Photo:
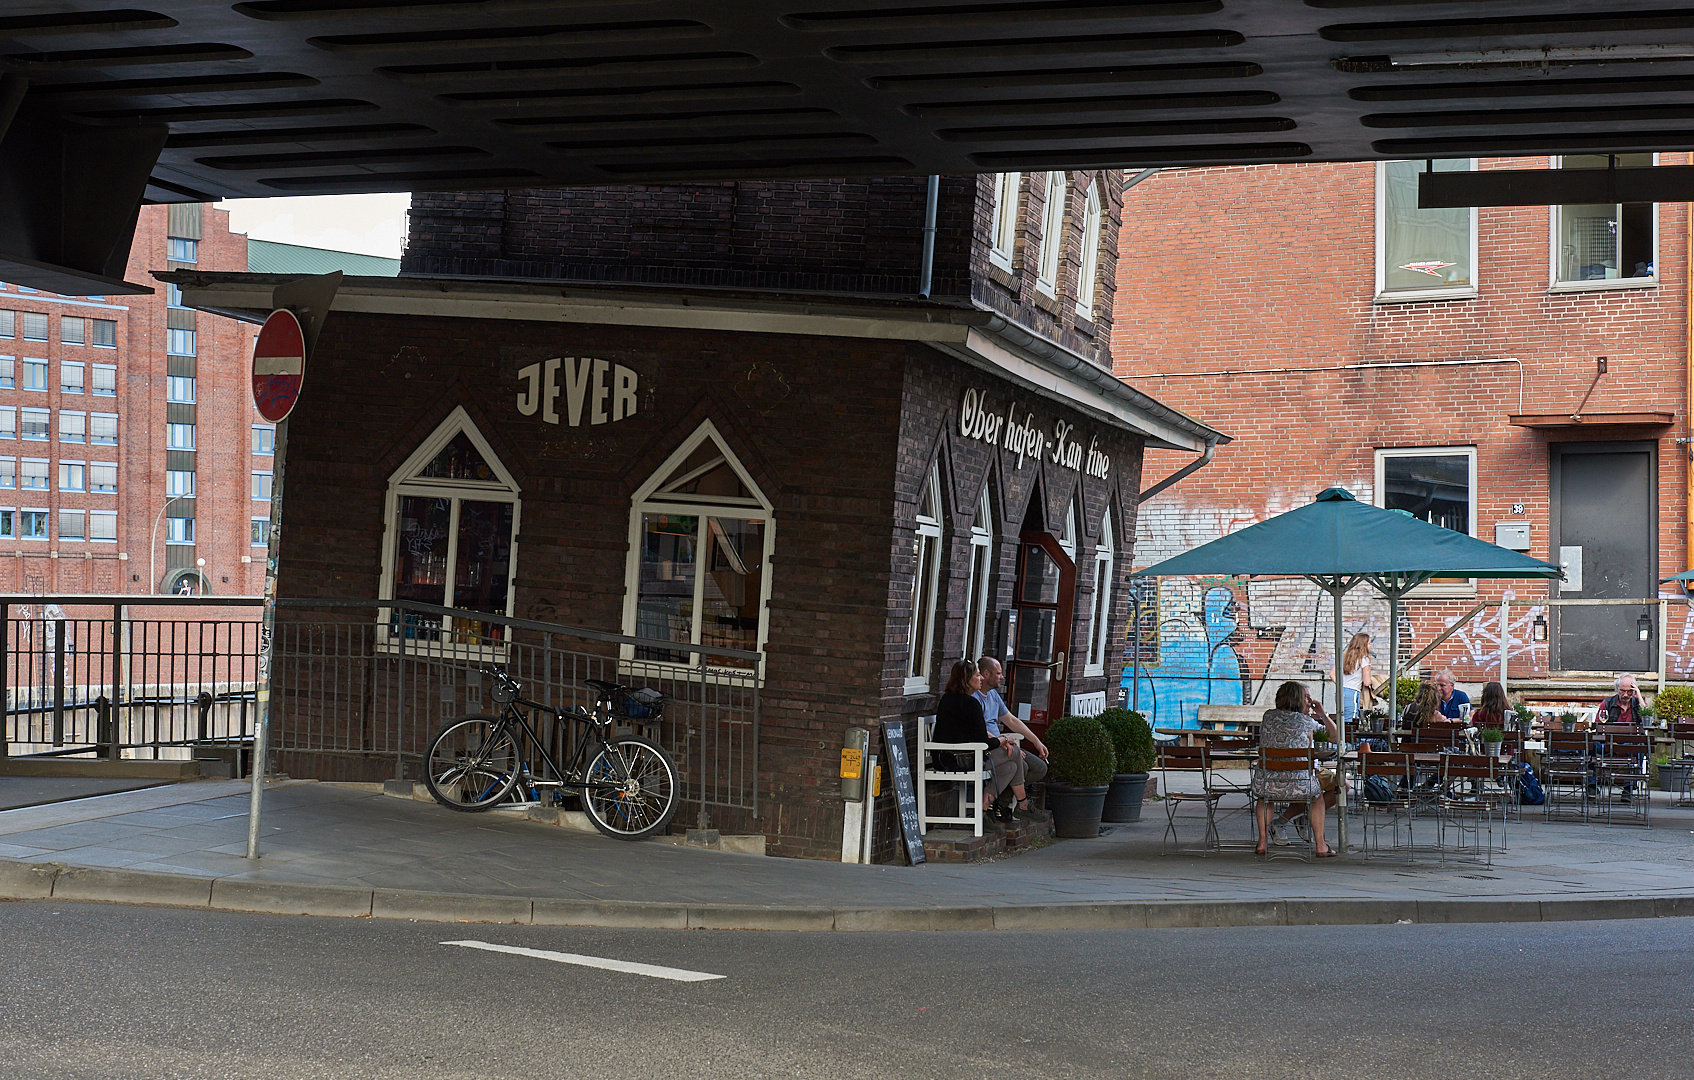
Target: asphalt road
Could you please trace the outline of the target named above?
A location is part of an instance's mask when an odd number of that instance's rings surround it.
[[[55,902],[0,903],[0,1075],[9,1078],[516,1078],[1011,1077],[1417,1078],[1688,1077],[1694,1070],[1688,974],[1694,955],[1694,920],[1446,926],[1294,927],[1051,933],[758,933],[611,930],[284,917]],[[603,959],[675,970],[657,973],[583,966]],[[486,945],[572,955],[573,961],[486,949]]]

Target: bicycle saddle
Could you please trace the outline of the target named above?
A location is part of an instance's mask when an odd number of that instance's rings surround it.
[[[602,680],[592,679],[586,679],[582,681],[587,685],[605,694],[610,694],[616,691],[629,689],[621,684]]]

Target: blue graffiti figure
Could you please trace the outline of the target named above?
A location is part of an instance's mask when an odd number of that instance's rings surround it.
[[[1202,600],[1203,624],[1190,612],[1159,622],[1159,662],[1156,668],[1126,673],[1121,684],[1128,689],[1134,676],[1139,682],[1138,694],[1141,710],[1154,727],[1198,727],[1198,707],[1203,704],[1243,704],[1244,666],[1234,644],[1240,640],[1240,607],[1231,589],[1217,586],[1206,591]]]

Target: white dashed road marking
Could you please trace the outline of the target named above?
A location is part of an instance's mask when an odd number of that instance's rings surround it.
[[[682,982],[697,982],[721,979],[727,976],[715,974],[578,954],[503,945],[473,940],[442,941],[440,944],[529,957],[561,963],[640,975]]]

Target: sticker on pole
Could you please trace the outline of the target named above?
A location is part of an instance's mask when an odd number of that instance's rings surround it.
[[[253,364],[253,398],[258,411],[267,421],[278,423],[289,415],[297,401],[301,390],[305,360],[304,336],[298,319],[291,310],[277,309],[267,317],[256,342]]]

